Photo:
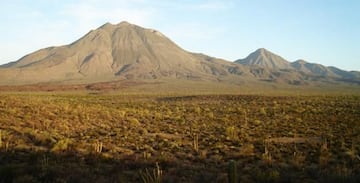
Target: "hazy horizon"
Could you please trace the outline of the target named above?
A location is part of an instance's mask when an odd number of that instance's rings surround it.
[[[354,1],[343,3],[336,1],[314,1],[306,0],[299,2],[290,2],[283,0],[271,1],[251,1],[247,2],[231,1],[183,1],[179,2],[134,0],[128,1],[123,0],[117,1],[112,0],[72,1],[31,1],[18,0],[11,2],[3,2],[1,8],[1,22],[0,35],[1,39],[0,48],[2,52],[0,59],[0,65],[17,60],[25,55],[42,48],[68,44],[78,39],[92,29],[95,29],[107,22],[116,24],[122,21],[127,21],[148,28],[159,30],[184,49],[193,52],[200,52],[212,56],[232,61],[243,58],[258,48],[265,48],[281,56],[286,60],[293,61],[303,59],[309,62],[322,64],[326,66],[334,66],[342,69],[360,71],[360,62],[356,62],[360,55],[359,49],[360,33],[360,26],[357,22],[360,17],[357,11],[360,7],[360,2]]]

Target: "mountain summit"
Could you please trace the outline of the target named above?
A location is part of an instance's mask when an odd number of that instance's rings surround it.
[[[254,52],[244,59],[240,59],[235,61],[237,63],[239,63],[245,65],[255,65],[270,69],[286,69],[290,68],[290,63],[281,57],[269,51],[264,48],[259,48],[261,49],[258,49]]]
[[[296,80],[296,83],[303,82],[307,80],[307,82],[316,81],[320,79],[325,81],[330,80],[343,81],[359,83],[360,77],[359,72],[349,72],[339,69],[335,67],[327,67],[320,64],[310,63],[302,59],[290,62],[279,56],[263,48],[260,48],[255,51],[245,58],[236,60],[235,63],[244,65],[249,66],[251,70],[255,70],[250,67],[256,67],[256,72],[259,73],[259,67],[262,75],[267,72],[267,77],[272,79],[275,78],[282,78],[286,80],[291,79],[290,83]]]
[[[205,81],[209,83],[223,83],[237,85],[249,84],[253,86],[266,83],[277,84],[310,84],[316,82],[328,83],[341,82],[360,83],[360,72],[349,72],[333,67],[326,67],[319,64],[313,64],[302,60],[291,62],[263,48],[258,49],[246,58],[231,62],[211,57],[203,54],[191,53],[181,48],[157,30],[145,28],[126,22],[115,24],[107,23],[89,32],[81,38],[71,44],[62,46],[45,48],[27,55],[17,61],[0,66],[0,85],[12,85],[45,84],[54,83],[62,85],[100,83],[110,83],[126,81],[155,81],[159,83],[167,82],[174,83],[187,83],[182,81]]]
[[[5,65],[5,69],[0,70],[0,75],[3,78],[12,78],[7,80],[1,79],[5,83],[11,84],[16,83],[23,84],[45,82],[65,82],[86,83],[124,79],[153,79],[166,77],[177,78],[188,78],[213,79],[213,72],[223,73],[227,72],[218,64],[207,61],[212,57],[202,56],[185,51],[157,30],[143,28],[127,22],[122,22],[115,25],[107,23],[95,30],[91,31],[81,38],[69,45],[55,47],[45,48],[25,56],[16,62]]]

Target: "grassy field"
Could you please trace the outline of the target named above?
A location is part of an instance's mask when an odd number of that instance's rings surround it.
[[[141,95],[109,94],[29,93],[0,93],[0,182],[360,182],[360,97],[352,95],[310,96],[271,96],[249,95]]]

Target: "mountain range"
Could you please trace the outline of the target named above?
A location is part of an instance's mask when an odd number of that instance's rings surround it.
[[[189,52],[183,49],[157,30],[144,28],[127,22],[122,22],[115,25],[107,23],[96,29],[91,31],[78,40],[68,45],[45,48],[29,54],[16,61],[0,66],[0,85],[21,85],[44,84],[70,85],[75,84],[112,83],[127,81],[156,82],[191,81],[199,82],[204,81],[208,82],[233,84],[240,85],[246,83],[255,83],[259,84],[266,83],[293,85],[335,84],[360,85],[360,72],[342,70],[335,67],[326,67],[322,65],[299,60],[291,62],[263,48],[258,49],[247,57],[233,62],[208,56],[203,54]]]

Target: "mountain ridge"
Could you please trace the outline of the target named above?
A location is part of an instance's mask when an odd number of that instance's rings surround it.
[[[314,64],[301,60],[291,62],[263,48],[258,49],[245,58],[232,62],[199,53],[194,53],[184,50],[170,39],[155,29],[144,28],[124,21],[117,24],[106,23],[96,29],[92,30],[77,40],[67,45],[44,48],[24,56],[17,61],[0,66],[0,85],[18,85],[44,83],[77,84],[120,81],[129,80],[152,80],[171,79],[175,81],[184,80],[219,82],[224,82],[237,85],[241,85],[245,83],[259,83],[266,82],[295,85],[306,85],[316,82],[335,82],[358,83],[360,76],[359,72],[349,72],[333,67],[326,67],[319,64]]]
[[[316,63],[311,63],[301,59],[291,62],[286,60],[280,56],[269,51],[263,48],[260,48],[252,53],[244,59],[240,59],[233,61],[236,63],[252,66],[259,66],[263,68],[274,70],[294,70],[306,74],[314,76],[327,77],[334,78],[358,79],[358,71],[347,71],[331,66],[326,67],[326,66]]]
[[[61,80],[62,78],[83,79],[100,76],[104,78],[103,80],[125,78],[136,78],[145,79],[161,77],[175,77],[179,78],[184,77],[210,77],[204,69],[208,64],[200,57],[195,57],[192,53],[185,51],[161,33],[153,29],[146,29],[126,22],[122,22],[115,25],[107,23],[94,30],[89,31],[86,35],[68,45],[45,48],[27,55],[15,62],[6,66],[6,68],[16,70],[13,72],[19,72],[15,76],[19,77],[24,72],[31,72],[35,70],[39,72],[44,72],[40,69],[50,69],[56,66],[62,69],[51,72],[58,77],[52,78],[55,80]],[[40,77],[36,77],[43,81],[49,81]],[[34,73],[27,73],[29,74],[34,76]]]

